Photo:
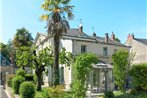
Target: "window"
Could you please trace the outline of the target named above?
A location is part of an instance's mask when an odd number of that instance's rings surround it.
[[[109,48],[105,47],[103,49],[103,56],[107,56],[108,54],[108,49]]]
[[[87,51],[87,46],[85,45],[81,45],[81,53],[86,53]]]
[[[63,83],[64,83],[64,67],[61,67],[60,70],[60,82]]]

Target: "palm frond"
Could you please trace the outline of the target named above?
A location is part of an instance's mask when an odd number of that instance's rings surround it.
[[[48,14],[44,14],[42,15],[41,15],[40,19],[41,21],[48,20],[49,16]]]
[[[65,5],[68,4],[70,4],[68,3],[72,0],[61,0],[61,3]]]

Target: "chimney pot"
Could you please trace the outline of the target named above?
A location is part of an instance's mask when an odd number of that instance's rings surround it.
[[[105,43],[108,43],[108,37],[109,39],[108,33],[105,33]]]
[[[79,32],[83,32],[83,27],[82,23],[80,23],[79,28]]]
[[[94,31],[93,36],[96,37],[96,33]]]
[[[111,39],[114,40],[115,40],[115,36],[114,32],[112,32]]]

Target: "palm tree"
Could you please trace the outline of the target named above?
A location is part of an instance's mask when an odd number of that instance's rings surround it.
[[[72,10],[74,6],[69,5],[69,4],[71,0],[44,0],[44,1],[41,7],[43,7],[41,8],[49,13],[44,15],[43,16],[42,14],[41,19],[45,20],[44,19],[48,21],[47,27],[48,29],[48,36],[52,36],[54,40],[54,56],[55,56],[53,68],[53,85],[58,85],[59,83],[59,41],[63,34],[64,33],[66,33],[69,28],[69,24],[67,20],[66,19],[65,14],[68,18],[69,19],[73,19],[73,15]]]

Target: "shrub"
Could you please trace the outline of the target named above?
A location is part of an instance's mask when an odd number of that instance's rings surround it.
[[[42,88],[42,90],[41,91],[37,91],[35,95],[35,98],[50,98],[49,95],[48,88]]]
[[[16,76],[20,76],[25,77],[26,72],[24,71],[26,70],[20,69],[19,68],[16,72]]]
[[[20,84],[25,81],[24,77],[18,76],[17,76],[13,78],[12,83],[13,92],[16,94],[20,94],[19,93]]]
[[[114,95],[112,91],[106,91],[104,94],[104,98],[114,98]]]
[[[35,85],[37,82],[37,76],[35,74],[33,78]]]
[[[34,81],[34,75],[30,74],[26,74],[25,77],[25,81]]]
[[[147,91],[147,73],[146,75],[147,71],[147,63],[142,64],[134,65],[133,65],[130,71],[130,75],[132,78],[132,82],[135,89],[140,92],[141,91],[142,92],[143,91]]]
[[[31,82],[24,82],[20,85],[19,94],[20,92],[20,97],[23,98],[34,98],[35,94],[35,85]]]
[[[50,98],[63,98],[64,93],[64,89],[63,91],[64,87],[61,85],[56,85],[58,86],[54,86],[50,88],[49,89],[49,94]]]
[[[10,87],[12,87],[12,81],[15,76],[14,74],[8,74],[6,77],[7,85]]]

